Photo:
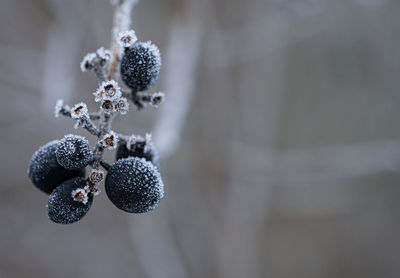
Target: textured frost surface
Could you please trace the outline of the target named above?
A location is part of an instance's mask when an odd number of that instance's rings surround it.
[[[72,191],[71,193],[71,197],[76,201],[82,202],[83,204],[87,204],[89,199],[88,192],[89,192],[88,189],[90,187],[86,186],[84,187],[86,188],[78,188]],[[87,191],[86,189],[87,187]]]
[[[84,176],[84,170],[68,170],[64,168],[58,163],[55,152],[59,142],[58,140],[54,140],[39,148],[33,155],[28,168],[28,173],[29,177],[34,185],[41,190],[49,194],[61,183],[71,178]]]
[[[131,157],[123,159],[117,160],[110,169],[107,175],[105,185],[106,194],[113,204],[122,210],[133,213],[142,213],[147,212],[156,208],[164,193],[164,186],[157,168],[142,158]]]
[[[87,166],[89,162],[93,159],[93,152],[88,141],[85,137],[71,134],[63,136],[65,137],[60,140],[55,152],[58,163],[63,167],[67,169],[76,170],[81,169]]]
[[[123,58],[121,62],[121,76],[126,85],[133,89],[137,91],[141,91],[145,90],[149,88],[154,84],[158,77],[160,71],[161,65],[161,58],[159,50],[155,45],[149,41],[147,42],[141,42],[134,44],[131,48],[127,49]]]
[[[103,171],[99,169],[92,169],[90,173],[89,174],[89,178],[91,182],[95,183],[99,183],[103,180],[105,175],[104,171]]]
[[[85,187],[86,183],[84,179],[80,178],[75,178],[67,181],[58,186],[52,193],[49,197],[48,203],[46,207],[49,219],[56,223],[63,224],[70,224],[80,220],[85,216],[91,206],[93,199],[90,193],[86,205],[80,201],[75,201],[71,193],[75,190]]]
[[[119,113],[123,115],[126,114],[129,110],[129,103],[126,98],[121,98],[116,104],[116,109]]]
[[[129,31],[124,31],[119,33],[118,36],[118,41],[121,46],[127,48],[131,47],[137,40],[137,37],[134,31],[135,30],[127,30]]]
[[[99,58],[99,63],[103,66],[108,62],[112,59],[111,58],[112,55],[110,50],[103,48],[105,47],[100,47],[96,52],[98,60]]]

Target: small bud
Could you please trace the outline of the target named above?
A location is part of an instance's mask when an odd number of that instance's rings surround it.
[[[82,102],[79,103],[74,105],[72,109],[71,110],[71,117],[74,119],[80,119],[84,117],[88,117],[88,109],[86,104]]]
[[[63,106],[63,99],[58,99],[55,105],[54,114],[54,115],[56,118],[59,117],[61,110],[62,112]]]
[[[88,203],[89,197],[88,199],[88,194],[84,188],[77,188],[71,192],[72,198],[76,201],[78,201],[86,205]]]
[[[100,143],[103,147],[111,150],[116,148],[117,147],[118,139],[117,135],[112,131],[107,134],[106,133],[100,141]]]
[[[105,47],[100,47],[96,52],[98,60],[100,61],[98,61],[100,65],[100,66],[104,66],[105,64],[111,60],[112,55],[110,50],[103,48]]]
[[[86,54],[80,64],[81,71],[84,72],[93,70],[96,62],[96,54],[94,53],[88,53],[87,56]]]
[[[135,135],[132,134],[128,139],[126,143],[126,147],[129,151],[133,151],[134,150],[137,139]]]
[[[158,107],[160,104],[164,102],[165,98],[165,94],[162,92],[158,92],[156,93],[152,93],[150,101],[151,99],[150,105],[154,107]]]
[[[124,31],[119,33],[118,37],[118,41],[121,46],[125,48],[129,48],[130,47],[137,41],[137,37],[133,29],[128,31]]]
[[[129,108],[129,104],[126,98],[121,98],[116,104],[116,110],[120,112],[120,114],[124,115],[125,114],[128,112]]]
[[[92,169],[89,175],[89,179],[94,183],[99,183],[103,180],[104,176],[104,171],[103,171],[99,169]]]

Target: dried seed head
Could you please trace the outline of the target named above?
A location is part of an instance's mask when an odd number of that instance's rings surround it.
[[[94,94],[95,96],[95,101],[98,102],[105,100],[115,101],[119,99],[121,96],[121,91],[116,81],[112,80],[111,81],[103,82],[102,83],[99,87]]]
[[[97,196],[99,195],[101,191],[97,186],[94,186],[90,188],[90,192],[93,196]]]
[[[89,199],[88,194],[88,192],[83,188],[77,188],[71,192],[72,198],[76,201],[78,201],[84,204],[87,204]]]
[[[104,171],[103,171],[99,169],[92,169],[89,175],[89,179],[94,183],[100,183],[104,178]]]
[[[121,46],[127,48],[131,47],[137,40],[137,37],[134,31],[135,30],[127,30],[129,31],[124,31],[119,33],[118,37],[118,41]]]
[[[96,61],[96,53],[88,53],[88,54],[84,56],[83,60],[81,61],[80,66],[82,72],[90,71],[94,69]]]
[[[100,143],[103,147],[111,150],[116,148],[117,147],[118,139],[117,135],[112,131],[103,136],[103,137],[100,141]]]
[[[111,113],[111,112],[115,111],[115,106],[112,101],[108,100],[103,100],[101,103],[100,107],[103,111],[107,113]]]
[[[165,94],[162,92],[156,92],[158,93],[153,93],[151,96],[150,101],[151,99],[150,105],[154,107],[158,107],[160,104],[164,102],[165,98]]]
[[[71,110],[71,117],[74,119],[81,119],[85,117],[88,117],[88,109],[86,104],[82,102],[79,103],[74,105],[72,109]]]
[[[116,104],[116,110],[120,112],[120,114],[124,115],[125,114],[128,112],[129,108],[129,104],[126,98],[121,98]]]

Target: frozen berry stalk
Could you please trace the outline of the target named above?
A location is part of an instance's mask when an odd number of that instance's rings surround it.
[[[86,129],[90,135],[95,136],[96,142],[93,147],[84,136],[68,134],[62,138],[54,140],[40,147],[33,155],[28,168],[28,175],[34,185],[43,192],[50,195],[46,206],[48,218],[55,223],[70,224],[79,221],[86,215],[97,195],[101,192],[100,185],[104,182],[106,195],[117,208],[130,213],[144,213],[155,209],[163,197],[164,187],[160,174],[160,166],[158,152],[151,139],[151,135],[125,134],[112,129],[113,119],[119,115],[125,115],[132,104],[138,111],[148,106],[157,107],[166,99],[163,92],[148,92],[157,80],[161,66],[161,56],[158,47],[150,41],[140,42],[134,31],[130,29],[130,13],[136,0],[115,0],[110,2],[115,6],[114,25],[112,32],[112,41],[110,49],[101,47],[94,52],[85,55],[80,65],[82,72],[93,72],[98,78],[98,87],[93,90],[94,102],[98,103],[98,111],[90,112],[86,104],[81,102],[71,106],[64,104],[62,100],[58,100],[55,107],[55,117],[64,116],[71,118],[75,123],[73,127]],[[104,151],[116,150],[115,161],[111,163],[103,159]]]

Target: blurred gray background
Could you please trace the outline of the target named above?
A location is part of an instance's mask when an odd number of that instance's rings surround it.
[[[141,0],[132,14],[133,26],[140,40],[151,40],[160,47],[163,57],[163,68],[155,90],[166,91],[167,101],[160,109],[132,110],[127,116],[116,118],[113,126],[116,131],[127,134],[151,132],[162,155],[162,174],[166,188],[165,198],[154,212],[142,215],[131,215],[118,210],[108,200],[104,192],[98,197],[88,214],[81,222],[66,226],[50,223],[45,214],[46,195],[35,189],[28,179],[26,171],[31,154],[40,146],[69,132],[84,135],[93,142],[93,137],[82,130],[75,130],[70,119],[52,117],[55,100],[62,97],[69,105],[84,100],[92,111],[97,108],[91,93],[97,88],[97,81],[91,73],[80,73],[79,64],[83,56],[101,46],[109,47],[113,12],[107,0],[2,0],[0,12],[0,87],[2,107],[0,111],[1,138],[0,231],[0,278],[29,277],[230,277],[316,278],[345,277],[400,277],[400,128],[399,124],[400,84],[400,1],[394,0],[167,0]],[[113,153],[108,152],[107,159],[112,162]]]

